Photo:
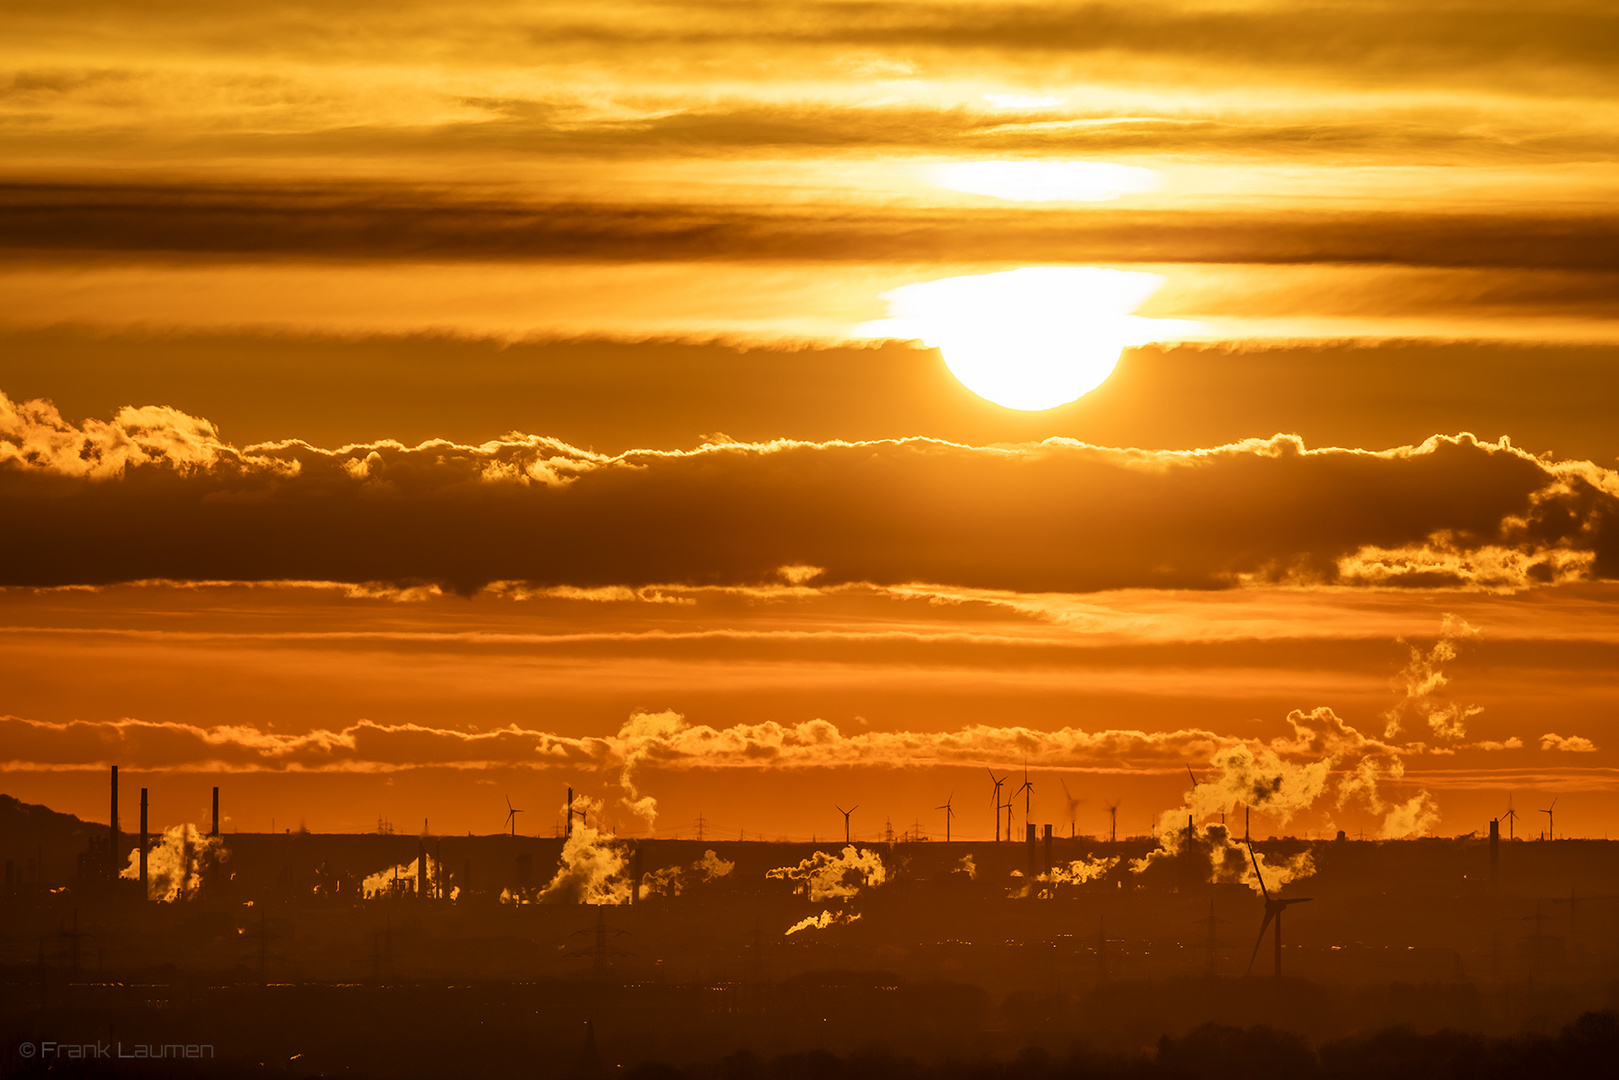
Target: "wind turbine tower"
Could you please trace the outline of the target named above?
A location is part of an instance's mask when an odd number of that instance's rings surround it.
[[[1065,779],[1060,778],[1070,818],[1070,839],[1074,838],[1076,831],[1076,816],[1077,808],[1084,800],[1073,797],[1067,788]]]
[[[524,812],[524,810],[513,807],[507,795],[506,800],[508,804],[508,815],[505,823],[510,827],[512,837],[515,837],[515,827],[516,815]]]
[[[945,811],[946,821],[946,842],[949,843],[951,838],[951,822],[954,813],[952,808],[953,792],[952,792],[946,803],[936,808],[936,809]]]
[[[1282,916],[1288,906],[1313,900],[1309,897],[1285,899],[1273,898],[1266,887],[1253,847],[1250,842],[1249,851],[1265,902],[1264,916],[1248,967],[1250,972],[1267,929],[1274,923],[1274,977],[1280,979],[1282,968]]]
[[[847,847],[852,843],[851,836],[850,818],[854,810],[858,809],[858,803],[845,811],[840,805],[835,808],[845,817],[845,842]]]
[[[1007,778],[1005,777],[996,778],[992,770],[987,770],[993,783],[992,804],[995,814],[995,826],[996,830],[995,837],[996,842],[1001,841],[1000,824],[1000,814],[1005,807],[1000,802],[999,796],[1002,786]]]
[[[1554,818],[1553,813],[1557,799],[1558,798],[1554,798],[1550,806],[1540,812],[1546,813],[1548,816],[1547,840],[1554,839]]]

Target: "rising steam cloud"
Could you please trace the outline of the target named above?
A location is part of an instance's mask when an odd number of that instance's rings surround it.
[[[207,880],[211,880],[230,855],[221,837],[206,835],[193,824],[188,823],[168,828],[148,854],[148,900],[169,903],[196,898]],[[131,851],[127,866],[120,871],[120,878],[138,881],[140,877],[139,851]]]
[[[364,878],[361,887],[363,899],[373,899],[414,895],[417,887],[417,878],[421,857],[409,862],[386,868]],[[429,891],[435,889],[444,882],[443,864],[426,855],[426,872]]]
[[[719,857],[711,848],[699,859],[687,866],[666,867],[644,873],[639,884],[639,898],[643,899],[655,896],[677,896],[682,892],[689,878],[696,878],[704,884],[729,875],[734,869],[735,863]]]
[[[626,859],[624,845],[609,833],[601,833],[594,826],[580,825],[575,827],[563,846],[559,867],[551,880],[538,895],[537,902],[600,905],[622,905],[631,902],[631,884],[623,875]]]
[[[843,911],[834,912],[829,910],[823,910],[819,916],[809,916],[785,930],[785,936],[790,936],[801,931],[824,929],[832,925],[853,923],[863,917],[858,913],[851,913]]]
[[[796,882],[795,892],[806,895],[811,904],[830,899],[852,899],[861,889],[879,886],[886,881],[886,870],[879,855],[875,852],[849,845],[836,856],[819,850],[795,866],[775,868],[767,871],[766,878]]]
[[[1117,856],[1105,857],[1091,856],[1085,859],[1073,860],[1065,865],[1055,866],[1012,890],[1009,895],[1014,898],[1034,898],[1047,899],[1055,896],[1057,887],[1063,885],[1081,885],[1104,878],[1122,860]]]

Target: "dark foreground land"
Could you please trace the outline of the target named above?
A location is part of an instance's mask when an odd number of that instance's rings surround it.
[[[1286,910],[1280,978],[1272,936],[1255,951],[1265,900],[1211,861],[1219,838],[1201,833],[1190,850],[1134,869],[1153,842],[1055,838],[1052,845],[961,843],[827,845],[652,840],[612,846],[623,865],[574,852],[580,887],[545,891],[570,858],[557,838],[227,834],[182,895],[161,903],[109,875],[106,828],[11,802],[0,808],[0,855],[13,865],[0,905],[0,1075],[342,1075],[382,1077],[615,1075],[721,1078],[1116,1076],[1606,1076],[1619,1055],[1612,1010],[1619,1008],[1619,842],[1501,842],[1470,838],[1393,842],[1270,840],[1255,846],[1276,862],[1308,855],[1314,868],[1279,892],[1311,901]],[[840,857],[865,867],[821,879],[839,887],[814,897],[809,880],[770,872]],[[1090,880],[1026,888],[1047,865],[1106,862]],[[439,877],[419,891],[407,866],[426,853]]]

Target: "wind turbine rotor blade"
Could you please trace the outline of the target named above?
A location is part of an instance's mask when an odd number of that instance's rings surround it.
[[[1245,973],[1251,972],[1252,967],[1257,957],[1257,953],[1263,941],[1266,932],[1269,928],[1275,916],[1274,910],[1267,906],[1267,908],[1252,951],[1249,964]]]
[[[1248,845],[1252,862],[1264,897],[1268,902],[1270,898],[1257,860],[1257,856],[1250,841]],[[1269,920],[1269,916],[1267,916],[1267,925]]]

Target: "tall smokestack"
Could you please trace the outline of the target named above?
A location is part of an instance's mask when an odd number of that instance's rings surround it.
[[[1489,840],[1489,879],[1492,886],[1496,885],[1499,874],[1499,819],[1492,819],[1490,823]]]
[[[212,790],[212,818],[211,827],[209,835],[217,837],[219,833],[220,816],[219,815],[219,786],[214,786]]]
[[[143,902],[148,896],[148,792],[147,788],[142,788],[140,804],[139,873],[141,896]]]
[[[1044,825],[1043,834],[1043,872],[1049,873],[1053,864],[1053,826],[1049,823]]]
[[[111,768],[110,785],[110,832],[109,873],[111,881],[116,882],[118,877],[118,852],[120,844],[118,818],[118,767],[114,764]]]
[[[418,844],[417,876],[416,885],[416,895],[418,899],[423,900],[427,899],[427,857],[424,839],[419,839]]]
[[[572,831],[573,815],[572,804],[574,800],[573,790],[570,785],[567,790],[567,823],[565,829],[565,837],[571,837]]]
[[[1036,844],[1036,826],[1032,823],[1026,823],[1026,838],[1028,861],[1028,876],[1030,880],[1038,875],[1038,850]]]
[[[631,887],[630,896],[632,905],[638,902],[638,895],[643,876],[643,870],[642,851],[638,842],[632,855],[631,872]]]

